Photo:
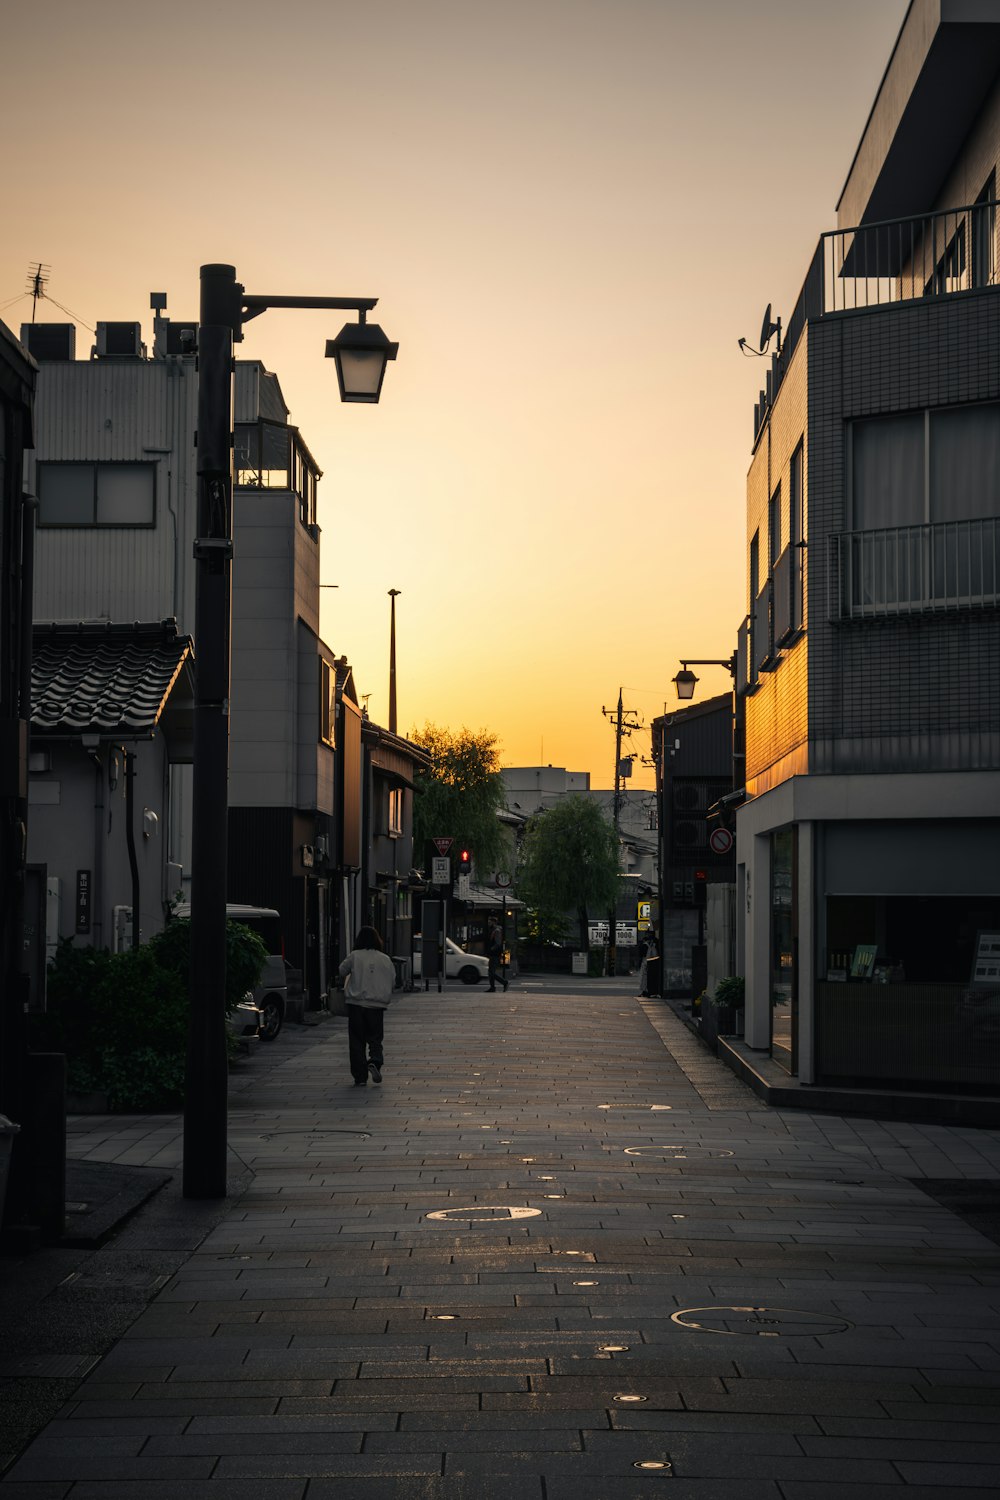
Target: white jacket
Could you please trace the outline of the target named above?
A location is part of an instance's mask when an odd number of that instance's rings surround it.
[[[339,974],[346,977],[345,996],[347,1003],[372,1008],[385,1008],[389,1005],[395,983],[395,967],[390,957],[379,949],[354,949],[340,965]]]

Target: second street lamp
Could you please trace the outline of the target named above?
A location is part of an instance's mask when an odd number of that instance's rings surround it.
[[[344,401],[378,402],[386,364],[398,351],[377,326],[363,323],[378,299],[286,296],[247,294],[231,264],[202,265],[198,337],[197,526],[194,553],[196,560],[194,762],[192,810],[191,996],[184,1120],[183,1193],[188,1198],[218,1198],[226,1195],[227,1139],[227,1070],[225,1020],[231,578],[233,539],[233,345],[243,339],[243,324],[270,308],[355,310],[361,324],[345,327],[326,349],[337,360],[338,380]]]

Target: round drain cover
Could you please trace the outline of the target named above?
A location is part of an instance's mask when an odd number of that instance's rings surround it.
[[[695,1330],[720,1334],[765,1337],[817,1337],[846,1332],[853,1324],[839,1317],[805,1311],[757,1306],[717,1306],[681,1310],[670,1317],[678,1325]]]
[[[473,1222],[492,1221],[506,1219],[517,1219],[540,1216],[542,1211],[538,1209],[514,1206],[475,1205],[470,1207],[446,1209],[429,1213],[425,1217],[430,1220],[443,1221],[463,1220]]]
[[[735,1157],[735,1152],[728,1149],[707,1150],[697,1147],[662,1147],[636,1147],[624,1148],[624,1154],[662,1160],[680,1160],[692,1157],[703,1156],[713,1159]]]

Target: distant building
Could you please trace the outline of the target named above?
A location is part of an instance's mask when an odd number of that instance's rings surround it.
[[[746,802],[738,814],[739,910],[745,922],[746,1040],[806,1083],[859,1083],[995,1093],[1000,1077],[1000,967],[1000,312],[997,179],[1000,148],[1000,16],[995,7],[950,0],[913,0],[840,195],[837,228],[822,234],[757,404],[747,492],[747,622],[741,637],[739,690],[746,695]]]
[[[729,693],[684,706],[653,720],[651,731],[653,756],[657,767],[658,826],[661,909],[660,933],[662,994],[675,998],[700,995],[708,983],[709,906],[718,942],[734,959],[716,979],[735,968],[735,929],[731,892],[735,879],[735,850],[728,818],[713,817],[713,811],[734,788],[733,694]]]
[[[623,786],[618,795],[618,818],[621,873],[622,879],[617,911],[618,919],[638,931],[638,902],[656,901],[658,884],[657,865],[657,799],[654,791],[632,791]],[[615,819],[615,791],[592,789],[590,773],[549,766],[503,768],[502,774],[509,813],[525,820],[571,796],[581,796],[597,804],[611,823]]]

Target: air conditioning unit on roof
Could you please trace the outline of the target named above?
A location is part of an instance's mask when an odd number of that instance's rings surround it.
[[[99,359],[110,358],[145,358],[146,350],[141,338],[141,324],[137,322],[97,322],[97,341],[93,354]]]
[[[21,324],[20,341],[38,362],[71,361],[75,359],[75,328],[74,324],[56,323]]]

